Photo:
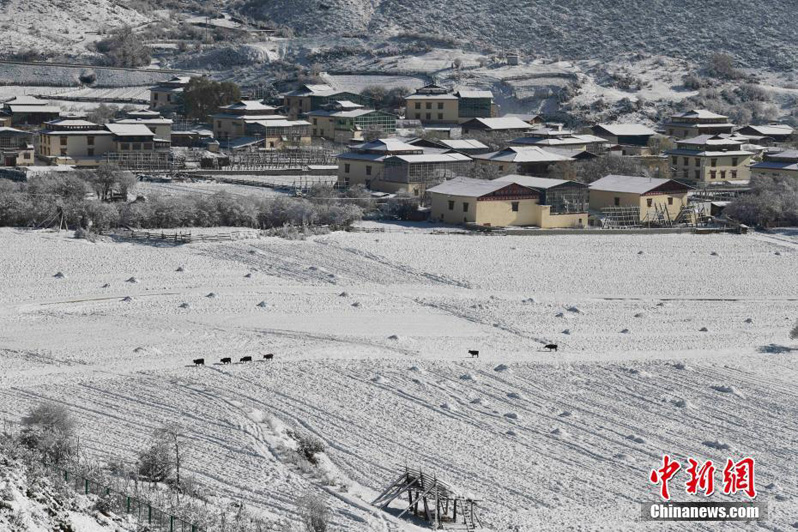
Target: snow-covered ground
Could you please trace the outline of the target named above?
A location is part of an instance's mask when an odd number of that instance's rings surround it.
[[[404,464],[422,468],[479,497],[483,524],[494,530],[662,530],[640,521],[640,502],[657,500],[657,488],[648,482],[649,470],[660,465],[662,453],[723,461],[728,457],[756,457],[758,498],[770,507],[766,522],[727,524],[727,530],[785,530],[798,523],[798,486],[795,469],[798,422],[798,372],[787,334],[798,315],[798,239],[792,231],[773,235],[669,235],[499,236],[435,234],[413,229],[383,233],[335,233],[298,242],[270,238],[177,247],[75,240],[67,234],[0,229],[0,415],[14,420],[35,402],[49,398],[69,405],[82,421],[83,443],[98,457],[121,456],[131,460],[157,426],[176,419],[186,425],[191,441],[187,468],[215,492],[274,518],[296,518],[295,497],[308,490],[327,490],[333,505],[333,530],[397,530],[407,526],[367,505]],[[324,466],[317,474],[301,472],[285,454],[285,427],[316,435],[327,444]],[[275,361],[220,366],[219,358],[274,353]],[[710,525],[676,523],[668,530],[716,530]],[[541,349],[549,341],[561,346],[556,354]],[[206,367],[194,368],[191,359],[205,357]],[[480,349],[479,359],[468,358],[468,349]]]

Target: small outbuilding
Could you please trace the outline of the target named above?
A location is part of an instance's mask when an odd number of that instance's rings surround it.
[[[590,209],[625,217],[636,217],[636,222],[647,221],[666,221],[670,223],[678,218],[683,209],[688,203],[688,192],[693,188],[675,180],[634,176],[609,175],[590,184]]]

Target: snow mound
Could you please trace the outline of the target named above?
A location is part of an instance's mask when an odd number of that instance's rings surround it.
[[[175,271],[178,272],[185,272],[185,268],[182,266],[178,266]]]
[[[213,292],[211,292],[206,295],[207,298],[216,298],[217,296],[217,294]]]
[[[250,278],[254,275],[250,272],[249,272],[243,276],[246,278]]]
[[[665,302],[660,302],[655,306],[660,307],[665,307],[669,305]]]
[[[565,318],[565,314],[561,312],[555,315],[556,318]]]
[[[339,294],[339,297],[349,297],[349,296],[348,292],[344,291]]]
[[[572,412],[568,411],[564,411],[557,415],[560,417],[570,417],[572,416]]]
[[[131,277],[127,279],[126,282],[134,284],[136,284],[140,282],[136,277]]]
[[[571,334],[571,330],[569,329],[564,329],[562,332],[562,334],[566,335],[570,335]]]
[[[706,441],[702,442],[703,445],[713,449],[720,450],[728,450],[732,448],[729,444],[715,440],[713,441]]]
[[[641,250],[636,254],[641,255],[642,255],[645,253]]]
[[[511,412],[509,412],[504,414],[504,417],[511,420],[518,420],[519,417],[517,413]]]
[[[129,296],[125,296],[121,301],[124,302],[132,302],[133,300],[133,298]]]
[[[485,406],[489,406],[490,402],[480,397],[479,397],[470,401],[471,404]]]
[[[475,376],[469,373],[468,373],[461,375],[459,378],[464,381],[475,381],[477,380]]]
[[[567,311],[572,313],[581,314],[582,312],[578,307],[574,306],[571,306],[566,309]]]
[[[517,433],[513,430],[508,430],[504,433],[507,435],[513,437],[517,436]]]
[[[500,364],[494,368],[494,371],[499,372],[505,372],[510,370],[510,369],[507,365],[503,364]]]
[[[154,348],[143,346],[139,346],[132,351],[135,353],[147,353],[159,355],[162,354],[162,351],[156,348]]]
[[[687,367],[685,363],[679,362],[677,362],[672,365],[672,366],[674,369],[683,370],[687,369]]]
[[[257,306],[261,308],[265,308],[269,305],[265,302],[267,301],[262,301],[258,303]]]
[[[744,322],[747,324],[751,324],[753,323],[753,319],[751,318],[747,318]]]
[[[262,410],[256,409],[252,409],[247,413],[247,417],[251,420],[256,423],[262,423],[266,420],[266,416]]]
[[[400,340],[400,336],[394,334],[394,335],[389,336],[387,340],[398,341]]]
[[[729,394],[738,396],[742,398],[742,394],[738,392],[736,388],[732,386],[722,385],[714,385],[710,387],[717,392]]]
[[[699,329],[699,332],[707,332],[709,331],[707,327],[701,327],[703,328]]]
[[[537,302],[535,298],[533,297],[529,297],[529,298],[524,299],[523,298],[522,303],[534,304]]]
[[[628,329],[623,329],[622,331],[621,329],[621,334],[629,334],[630,332],[630,330]]]
[[[636,318],[644,318],[645,316],[645,314],[643,313],[638,313],[633,316]]]
[[[54,278],[60,279],[64,279],[67,277],[60,271],[53,275]]]
[[[381,375],[376,375],[372,380],[374,383],[379,384],[385,384],[389,382],[386,378]]]
[[[714,251],[713,251],[709,254],[712,256],[720,256],[718,252]]]
[[[774,255],[779,256],[781,256],[781,252],[777,251],[774,254]]]
[[[190,303],[186,302],[182,302],[179,307],[182,308],[187,309],[185,308],[190,308]]]
[[[441,409],[449,411],[454,411],[457,409],[450,403],[447,402],[440,405],[440,407]]]
[[[519,400],[524,399],[523,395],[519,393],[515,392],[511,392],[507,393],[507,398]]]
[[[679,408],[692,408],[692,404],[688,401],[684,399],[671,399],[671,404]]]
[[[564,430],[559,428],[556,428],[550,432],[553,436],[564,438],[566,438],[569,436],[568,432]]]
[[[105,284],[100,287],[102,288],[110,288],[110,284],[109,283],[105,283]]]
[[[351,304],[352,307],[359,308],[361,305],[361,303],[357,302],[355,302]]]
[[[408,369],[411,371],[419,373],[425,373],[425,370],[418,366],[412,366]]]
[[[643,438],[639,436],[631,435],[627,435],[626,439],[638,444],[645,444],[646,440]]]

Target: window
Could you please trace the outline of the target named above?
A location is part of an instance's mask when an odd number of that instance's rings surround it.
[[[620,206],[620,199],[619,197],[615,197],[614,200],[614,205],[616,206]]]
[[[711,171],[710,172],[710,179],[716,179],[716,174],[718,173],[714,170],[713,170]]]
[[[700,164],[700,160],[701,159],[697,158],[695,160],[695,165],[696,167],[700,167],[701,163]]]
[[[653,199],[651,198],[647,198],[646,203],[647,203],[647,207],[649,207],[649,208],[653,206]]]
[[[416,119],[419,119],[420,120],[422,115],[421,114],[420,112],[415,114]]]
[[[443,113],[438,113],[438,115],[437,115],[439,120],[443,120]]]
[[[221,129],[222,128],[222,124],[221,121],[217,121],[216,123],[217,127],[217,129]]]
[[[149,151],[153,150],[153,143],[144,143],[143,145],[143,149],[147,151]]]
[[[367,165],[366,168],[366,175],[371,176],[372,174],[372,167],[371,165]]]
[[[314,128],[312,131],[313,131],[312,136],[318,136],[317,133],[317,129]]]
[[[313,118],[313,125],[318,125],[317,120],[317,118]]]
[[[127,143],[120,143],[120,150],[127,151],[125,150],[129,150],[129,144]]]
[[[421,110],[421,104],[420,102],[416,102],[415,105],[415,109],[419,110],[420,108]]]
[[[689,171],[686,167],[683,171],[683,178],[686,179],[688,178]]]
[[[689,159],[686,157],[684,157],[683,160],[683,165],[685,166],[689,166]]]
[[[672,162],[673,166],[677,166],[678,164],[678,157],[674,156],[672,158]]]
[[[732,166],[738,166],[738,158],[734,157],[736,158],[732,158]]]
[[[346,173],[350,173],[350,164],[348,163],[347,162],[344,166],[344,172]]]
[[[426,102],[426,109],[432,109],[432,103],[430,102]]]
[[[712,159],[711,160],[711,167],[716,167],[717,165],[717,160],[718,159],[714,158]]]
[[[725,180],[726,178],[726,174],[727,174],[726,170],[722,170],[720,173],[720,178]]]
[[[668,197],[668,205],[673,205],[673,197]]]
[[[95,137],[93,136],[87,136],[87,144],[91,146],[95,144]]]
[[[88,148],[87,151],[87,155],[91,157],[94,156],[94,148]]]
[[[438,102],[437,107],[440,110],[444,109],[444,105],[443,102]]]
[[[736,171],[738,170],[732,170],[731,173],[731,179],[733,180],[737,179],[738,172]]]
[[[166,96],[166,100],[167,102],[171,102],[171,94],[167,94]]]
[[[448,203],[448,210],[452,211],[454,208],[455,203],[453,200],[449,200]]]
[[[518,212],[519,210],[519,202],[511,202],[512,213],[513,212]]]
[[[350,183],[350,179],[347,177],[348,178],[344,178],[344,184],[347,188],[348,187]]]
[[[695,170],[695,180],[700,180],[701,178],[701,171],[699,170]]]
[[[61,136],[60,139],[60,145],[62,146],[66,146],[67,144],[68,138],[65,136]]]
[[[67,154],[67,150],[65,148],[61,148],[60,153],[61,156],[66,156]]]
[[[469,208],[469,204],[468,202],[464,202],[463,205],[463,212],[468,212]]]
[[[426,119],[429,120],[431,119],[431,113],[426,113]]]

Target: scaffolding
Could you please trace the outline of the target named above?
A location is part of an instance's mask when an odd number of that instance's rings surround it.
[[[409,513],[424,520],[434,529],[453,528],[458,525],[471,532],[482,526],[476,511],[478,500],[460,494],[450,485],[433,476],[405,466],[404,470],[393,483],[371,503],[386,511],[392,503],[400,501],[403,495],[407,495],[407,502],[402,502],[398,517],[402,517]]]
[[[601,222],[604,229],[617,229],[638,228],[642,227],[640,209],[638,206],[629,207],[617,206],[612,207],[606,207],[601,210],[602,216]]]

